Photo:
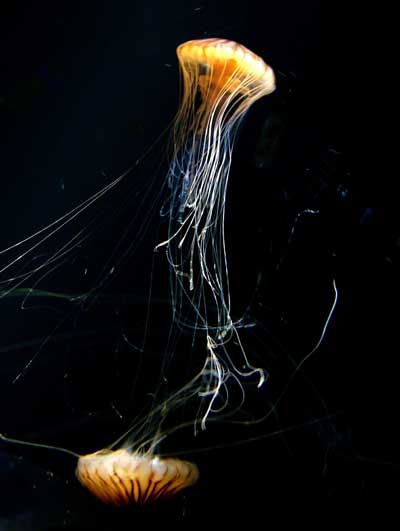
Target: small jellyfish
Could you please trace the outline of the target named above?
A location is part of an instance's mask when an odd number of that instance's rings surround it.
[[[190,462],[174,458],[167,458],[134,452],[128,449],[123,448],[115,451],[102,450],[79,458],[76,470],[76,475],[81,484],[104,503],[119,506],[124,506],[134,503],[141,505],[147,504],[171,497],[179,491],[195,484],[199,475],[196,465]]]
[[[87,455],[82,455],[65,448],[11,438],[0,433],[0,440],[7,443],[55,451],[70,455],[78,459],[75,474],[80,483],[103,503],[121,507],[135,504],[143,506],[167,499],[184,489],[194,485],[200,476],[196,464],[178,458],[164,457],[155,454],[151,451],[145,452],[124,447],[113,451],[107,448]]]

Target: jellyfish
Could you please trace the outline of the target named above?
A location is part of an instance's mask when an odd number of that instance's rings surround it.
[[[152,503],[162,499],[167,499],[183,489],[191,486],[196,483],[199,475],[197,466],[191,462],[175,458],[162,458],[158,456],[142,455],[124,448],[113,451],[104,450],[80,457],[76,469],[76,475],[81,484],[104,503],[119,506],[124,506],[134,503],[141,505]]]
[[[0,433],[0,440],[12,444],[16,444],[57,451],[71,455],[79,459],[74,473],[81,484],[103,503],[110,505],[122,507],[135,503],[142,506],[168,499],[180,491],[193,485],[197,482],[199,475],[198,468],[194,463],[177,458],[159,456],[126,448],[120,448],[116,450],[105,449],[86,455],[80,455],[68,449],[43,444],[24,441],[8,437]]]
[[[208,354],[203,369],[203,383],[199,393],[206,401],[201,416],[201,424],[203,428],[209,415],[215,408],[215,402],[228,379],[258,375],[260,387],[267,377],[264,370],[251,365],[241,344],[237,328],[231,316],[228,270],[224,232],[225,202],[233,148],[238,129],[246,113],[254,102],[275,90],[275,77],[272,69],[259,57],[242,45],[225,39],[209,38],[185,42],[177,48],[183,91],[181,102],[175,121],[172,135],[173,155],[168,174],[169,196],[163,211],[168,217],[168,237],[155,248],[165,248],[171,274],[170,280],[174,323],[184,328],[191,328],[197,333],[203,331]],[[233,355],[226,349],[232,336],[239,345],[239,355]]]
[[[181,72],[183,91],[181,103],[175,120],[172,138],[173,142],[173,156],[168,175],[170,194],[168,200],[169,230],[168,239],[159,244],[158,248],[165,246],[169,262],[175,275],[175,282],[173,294],[175,317],[178,321],[182,317],[179,309],[180,297],[186,298],[193,307],[199,325],[207,326],[205,311],[209,300],[204,290],[209,290],[210,299],[217,308],[216,335],[224,335],[231,324],[229,298],[225,294],[228,284],[224,234],[224,217],[226,194],[234,141],[240,123],[252,104],[261,97],[272,92],[275,87],[275,79],[273,71],[264,61],[242,45],[223,39],[209,38],[189,41],[178,46],[177,51]]]

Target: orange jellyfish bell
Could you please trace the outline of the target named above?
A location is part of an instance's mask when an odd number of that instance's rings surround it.
[[[193,100],[194,93],[199,87],[203,102],[203,112],[212,111],[215,104],[233,104],[233,99],[237,97],[235,114],[239,115],[249,108],[253,102],[265,95],[269,94],[275,90],[275,77],[272,68],[268,65],[258,56],[241,44],[229,40],[217,38],[209,38],[188,41],[178,46],[177,53],[182,73],[184,90],[182,108],[186,105],[188,99]]]
[[[103,450],[80,457],[76,470],[76,475],[81,484],[104,503],[119,506],[126,506],[133,503],[142,505],[168,498],[179,491],[196,483],[199,475],[197,467],[193,463],[173,458],[162,458],[158,456],[142,454],[125,449],[120,449],[115,451]]]

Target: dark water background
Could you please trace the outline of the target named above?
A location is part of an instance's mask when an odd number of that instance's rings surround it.
[[[99,271],[126,230],[121,249],[129,248],[155,197],[166,168],[160,156],[168,142],[163,137],[146,159],[140,158],[173,118],[180,95],[175,47],[188,39],[216,36],[239,41],[271,63],[277,75],[277,92],[256,104],[247,117],[235,152],[227,202],[227,239],[234,314],[258,325],[243,332],[252,354],[269,370],[271,381],[260,395],[249,395],[253,415],[257,415],[284,390],[296,365],[315,346],[333,301],[333,278],[338,288],[338,303],[323,343],[288,387],[273,419],[252,428],[215,426],[194,441],[189,432],[169,441],[168,451],[182,450],[200,465],[201,481],[195,489],[167,505],[148,511],[117,512],[103,507],[82,490],[73,475],[74,459],[50,452],[0,444],[0,530],[119,529],[161,521],[209,524],[215,518],[231,522],[238,516],[266,524],[273,515],[283,520],[304,511],[312,520],[316,507],[381,507],[398,497],[397,374],[396,370],[399,237],[396,209],[380,159],[381,131],[376,116],[382,113],[382,96],[377,95],[378,75],[362,10],[356,13],[336,2],[241,2],[214,1],[17,3],[1,14],[0,104],[1,166],[0,248],[5,248],[71,209],[140,159],[132,178],[72,225],[55,244],[85,225],[92,236],[53,273],[38,281],[35,287],[60,293],[82,293],[98,281]],[[161,260],[152,267],[148,259],[158,238],[157,223],[143,236],[141,247],[131,251],[96,306],[76,312],[64,298],[39,293],[29,299],[29,310],[21,310],[22,290],[0,299],[1,433],[87,452],[108,444],[122,432],[129,416],[130,374],[137,374],[134,401],[154,387],[159,377],[151,368],[159,365],[169,327],[167,276]],[[140,369],[132,347],[122,338],[125,332],[135,346],[141,341],[151,270],[154,274],[153,334],[148,341],[146,358]],[[35,362],[14,385],[13,379],[36,352]],[[51,243],[40,253],[34,254],[33,265],[49,255]],[[175,363],[178,375],[185,356],[178,352]],[[142,200],[148,178],[148,206]],[[1,265],[10,262],[9,255],[2,255]]]

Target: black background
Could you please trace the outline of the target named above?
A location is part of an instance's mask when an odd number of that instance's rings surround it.
[[[1,15],[0,110],[1,157],[0,226],[1,248],[5,248],[55,219],[123,172],[146,151],[173,118],[180,97],[175,46],[188,39],[216,36],[239,41],[264,58],[277,72],[277,92],[254,106],[247,118],[235,151],[227,204],[227,231],[233,307],[236,317],[243,314],[258,326],[244,331],[257,356],[270,372],[264,397],[253,397],[255,411],[262,411],[266,401],[273,401],[290,382],[275,419],[250,429],[217,427],[194,442],[187,433],[178,448],[202,450],[190,457],[198,463],[202,479],[197,487],[169,505],[142,512],[116,512],[101,506],[79,487],[73,476],[74,460],[51,452],[1,444],[0,529],[118,529],[167,518],[172,522],[212,522],[215,516],[229,522],[239,516],[267,524],[272,515],[284,519],[304,512],[314,520],[317,507],[350,508],[382,507],[398,497],[397,374],[398,229],[396,207],[385,166],[384,96],[380,90],[385,81],[371,33],[378,24],[377,15],[329,1],[218,2],[91,2],[17,3]],[[145,294],[148,276],[140,280],[143,263],[133,270],[127,261],[121,269],[115,290],[127,293],[127,301],[115,300],[59,332],[62,336],[41,351],[31,369],[16,385],[10,382],[59,321],[57,301],[46,301],[23,313],[19,297],[10,295],[0,298],[1,334],[1,433],[89,452],[109,443],[122,431],[108,404],[120,400],[117,380],[107,388],[108,354],[121,340],[121,322],[136,312],[129,301]],[[84,271],[90,270],[119,239],[129,220],[129,211],[107,230],[93,230],[92,242],[64,265],[45,288],[61,292],[81,292],[89,287]],[[316,344],[333,301],[333,279],[338,289],[338,303],[322,344],[292,381],[293,369]],[[162,181],[164,166],[154,172],[167,140],[163,137],[137,171],[141,183],[147,171]],[[143,247],[149,252],[155,240],[149,233]],[[118,210],[118,206],[102,202],[97,209]],[[110,196],[109,201],[120,201],[125,190]],[[9,255],[4,254],[1,264],[9,263]],[[148,378],[145,367],[140,378]]]

